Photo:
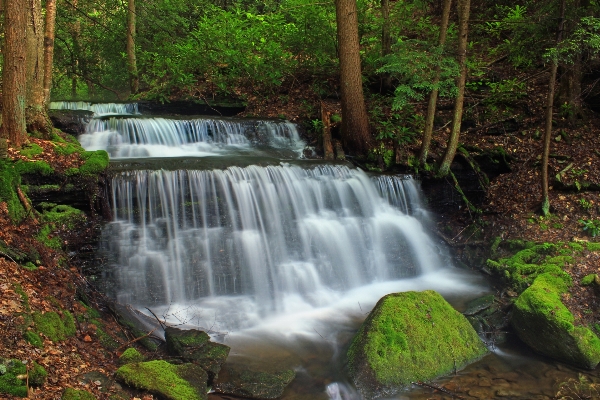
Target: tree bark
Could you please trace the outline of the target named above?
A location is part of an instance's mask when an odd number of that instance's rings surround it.
[[[542,159],[541,172],[542,198],[542,212],[544,216],[550,215],[549,188],[548,164],[552,131],[553,106],[557,72],[558,68],[558,60],[553,60],[551,67],[550,77],[546,107],[546,114],[543,151]],[[557,36],[557,46],[562,41],[562,37],[566,5],[566,0],[562,0],[561,5],[559,25]]]
[[[390,31],[389,8],[389,0],[381,0],[382,26],[382,58],[390,54],[391,54],[392,40]],[[385,72],[382,76],[382,88],[383,92],[387,92],[391,90],[392,84],[391,74]]]
[[[423,166],[426,162],[432,138],[437,99],[439,90],[435,89],[429,94],[429,99],[425,127],[419,157],[419,164]],[[445,44],[446,39],[452,0],[444,0],[443,10],[438,43],[441,49]],[[433,82],[434,87],[439,84],[441,76],[441,69],[438,65],[435,70],[435,76]]]
[[[468,31],[468,25],[470,10],[470,0],[458,0],[459,28],[458,59],[460,70],[460,75],[457,82],[458,93],[456,98],[454,107],[452,127],[446,150],[439,167],[438,176],[446,176],[450,171],[450,166],[454,158],[457,149],[461,126],[464,98],[464,94],[467,71],[466,61],[468,40],[467,41]]]
[[[53,62],[55,31],[56,5],[56,0],[46,0],[46,19],[45,24],[44,47],[44,79],[43,83],[44,99],[45,106],[49,105],[52,84]]]
[[[132,94],[136,94],[139,89],[139,81],[137,69],[135,47],[136,21],[135,0],[128,0],[127,29],[127,39],[126,48],[128,63],[128,67],[130,82],[130,90]]]
[[[348,149],[361,153],[366,153],[371,146],[372,141],[363,93],[360,54],[356,0],[335,0],[340,69],[340,76],[342,115],[341,129],[343,145]]]
[[[321,114],[323,127],[322,130],[322,140],[324,156],[324,160],[334,160],[334,154],[331,134],[330,115],[324,106],[323,102],[321,102]]]
[[[26,86],[26,72],[27,40],[26,36],[27,24],[27,0],[10,0],[5,3],[5,34],[4,61],[2,77],[3,84],[2,97],[2,117],[3,121],[2,128],[2,137],[9,139],[12,147],[21,147],[27,135],[25,117],[25,108],[27,91]]]
[[[27,130],[31,132],[37,131],[43,134],[47,134],[51,128],[51,124],[46,112],[45,106],[44,87],[44,32],[42,14],[41,0],[27,0],[27,50],[26,65],[27,73],[26,120]]]

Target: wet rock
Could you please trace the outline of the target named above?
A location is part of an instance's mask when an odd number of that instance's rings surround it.
[[[169,354],[179,357],[185,361],[193,363],[202,367],[208,374],[210,382],[216,379],[223,363],[224,363],[231,349],[227,346],[222,344],[211,342],[210,338],[206,332],[192,329],[186,330],[170,327],[165,328],[165,337]]]
[[[488,399],[493,398],[492,392],[493,394],[493,392],[488,389],[484,388],[473,388],[468,391],[469,396],[476,397],[474,398],[481,399]]]
[[[574,326],[574,317],[562,302],[560,297],[567,289],[567,285],[563,280],[547,273],[537,277],[532,285],[521,294],[515,303],[511,322],[520,339],[539,353],[575,366],[590,369],[594,369],[600,361],[600,340],[590,329],[580,326]]]
[[[100,391],[105,392],[111,389],[121,390],[121,385],[100,372],[96,371],[92,371],[78,376],[78,381],[83,384],[98,387]]]
[[[351,376],[356,386],[364,397],[391,396],[416,381],[427,381],[462,368],[486,354],[487,349],[465,317],[454,309],[437,293],[433,291],[396,293],[388,295],[380,300],[363,324],[354,339],[348,352],[348,363]]]
[[[127,364],[119,368],[116,373],[117,378],[130,386],[140,389],[149,391],[167,399],[174,400],[205,400],[206,398],[208,376],[204,370],[199,366],[190,363],[178,365],[174,365],[162,360],[153,360],[155,361]]]
[[[226,376],[225,381],[216,383],[213,388],[217,393],[238,396],[246,398],[259,399],[275,399],[280,397],[287,386],[295,377],[295,373],[292,369],[274,373],[270,373],[236,368],[231,367],[227,367],[225,371]]]
[[[490,294],[473,300],[467,304],[467,309],[462,313],[467,316],[471,316],[489,308],[494,304],[495,296]]]
[[[76,136],[78,136],[85,133],[85,128],[87,124],[92,118],[94,113],[90,111],[78,110],[49,110],[49,115],[54,127],[61,130],[66,133]]]
[[[520,397],[521,393],[517,391],[506,389],[500,389],[495,392],[497,397],[505,397],[516,398]]]

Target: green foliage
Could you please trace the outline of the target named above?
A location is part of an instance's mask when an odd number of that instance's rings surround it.
[[[558,387],[559,388],[554,398],[558,400],[566,400],[587,399],[600,398],[600,384],[592,382],[583,374],[579,373],[578,379],[572,378],[560,383]]]
[[[0,359],[0,365],[3,366],[4,373],[0,375],[0,394],[6,394],[21,397],[27,397],[28,392],[25,379],[19,379],[18,376],[23,376],[27,374],[27,368],[20,360],[6,360]]]
[[[555,62],[562,62],[573,63],[577,57],[583,53],[593,57],[594,56],[600,54],[600,18],[589,16],[581,18],[572,33],[559,44],[555,47],[548,49],[544,55],[546,59]]]
[[[600,220],[595,220],[579,219],[578,221],[582,226],[583,231],[587,232],[591,237],[595,237],[599,235],[600,233]]]
[[[592,202],[582,197],[579,201],[579,202],[581,206],[585,211],[589,211],[592,208],[593,204]]]
[[[51,224],[44,224],[41,228],[36,236],[36,239],[47,247],[56,250],[60,250],[62,247],[62,243],[59,237],[53,235],[54,230]]]

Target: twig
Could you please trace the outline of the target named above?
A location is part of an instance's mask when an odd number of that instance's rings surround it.
[[[154,329],[145,335],[141,336],[130,341],[122,345],[114,351],[116,351],[117,352],[123,348],[133,343],[148,337],[150,337],[157,328],[154,328]]]
[[[155,318],[163,329],[166,329],[166,324],[161,321],[152,310],[146,307],[146,308]]]
[[[465,399],[465,398],[441,386],[440,386],[419,381],[415,381],[417,382],[410,382],[413,384],[431,389],[440,391],[449,395],[455,398],[461,399]]]
[[[202,94],[198,94],[198,95],[206,104],[209,108],[216,112],[221,116],[222,116],[222,113],[216,109],[212,107],[206,99]]]
[[[20,201],[25,209],[28,213],[29,216],[30,212],[32,214],[32,218],[34,223],[37,224],[38,222],[33,213],[32,212],[32,207],[28,200],[20,188],[20,187],[17,186],[16,191]]]
[[[11,260],[13,263],[18,264],[18,263],[7,254],[3,252],[0,251],[0,255],[1,255]]]

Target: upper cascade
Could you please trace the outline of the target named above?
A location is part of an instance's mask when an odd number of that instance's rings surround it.
[[[49,104],[49,109],[54,110],[77,110],[92,111],[97,116],[116,114],[121,115],[133,115],[140,114],[138,107],[138,103],[95,103],[79,101],[56,101]]]
[[[171,157],[219,155],[252,151],[255,152],[259,149],[278,149],[281,158],[298,158],[305,146],[299,135],[295,125],[287,121],[269,120],[234,119],[199,117],[187,119],[170,119],[158,117],[147,118],[139,117],[113,117],[95,118],[87,126],[86,133],[79,138],[82,146],[88,150],[106,150],[112,158]]]

